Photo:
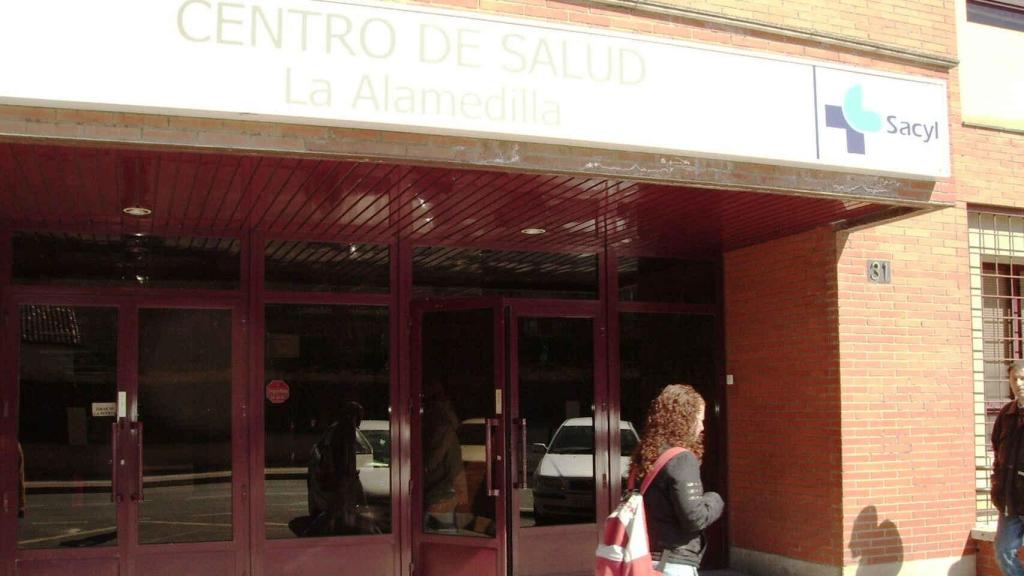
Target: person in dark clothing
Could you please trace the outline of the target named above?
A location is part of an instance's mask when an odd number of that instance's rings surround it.
[[[630,468],[641,479],[653,466],[660,454],[671,447],[680,447],[686,450],[671,459],[657,475],[644,495],[644,504],[651,547],[656,569],[666,576],[697,576],[697,570],[707,546],[703,531],[722,515],[724,504],[720,495],[714,492],[704,492],[700,476],[700,464],[703,453],[702,435],[705,404],[698,392],[689,385],[675,384],[665,387],[653,401],[649,409],[642,438],[632,456]]]
[[[359,507],[366,503],[357,465],[358,442],[357,431],[364,413],[362,406],[356,402],[348,401],[342,407],[337,420],[330,425],[320,440],[314,445],[307,478],[311,524],[307,535],[340,534],[352,534],[362,532],[358,522]]]
[[[1009,387],[1014,398],[1000,409],[993,428],[991,440],[995,457],[991,482],[991,498],[999,513],[994,549],[998,565],[1006,576],[1024,576],[1024,566],[1017,556],[1024,537],[1024,361],[1016,360],[1008,366]]]

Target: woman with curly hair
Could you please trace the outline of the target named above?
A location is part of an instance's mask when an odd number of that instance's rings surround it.
[[[652,402],[648,412],[642,439],[632,455],[630,469],[639,481],[652,469],[660,454],[671,448],[679,447],[685,450],[672,458],[658,473],[644,495],[644,502],[651,548],[656,568],[666,576],[697,576],[697,569],[706,550],[704,529],[720,517],[724,507],[721,497],[716,492],[704,492],[700,477],[700,464],[703,453],[703,424],[705,408],[704,400],[694,388],[685,384],[674,384],[665,387]]]

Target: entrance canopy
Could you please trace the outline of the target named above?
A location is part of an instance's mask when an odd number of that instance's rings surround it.
[[[859,223],[906,214],[915,209],[859,200],[826,199],[772,193],[670,186],[597,177],[498,171],[321,158],[142,149],[114,149],[40,144],[0,143],[0,223],[10,227],[97,234],[236,234],[257,229],[272,237],[387,243],[397,238],[421,245],[477,247],[545,251],[597,251],[606,245],[631,252],[680,257],[705,257],[831,223]],[[143,216],[128,215],[126,208],[142,208],[151,212]]]

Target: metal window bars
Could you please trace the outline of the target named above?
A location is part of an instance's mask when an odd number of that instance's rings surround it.
[[[990,479],[993,457],[989,439],[996,415],[1001,407],[1010,397],[1006,369],[1008,361],[1024,358],[1024,333],[1022,329],[1022,280],[1024,276],[1024,216],[990,212],[970,211],[969,222],[973,356],[975,439],[976,517],[979,523],[995,522],[998,517],[989,497]]]

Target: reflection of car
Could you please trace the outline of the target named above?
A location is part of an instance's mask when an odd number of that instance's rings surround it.
[[[481,418],[471,418],[462,421],[457,430],[457,435],[461,449],[462,459],[465,463],[472,462],[483,463],[485,460],[485,440],[486,428],[485,419]]]
[[[595,512],[594,453],[594,441],[593,422],[591,416],[567,419],[556,429],[549,446],[535,445],[545,452],[534,473],[532,490],[535,521],[540,523],[553,518],[577,519],[584,521],[593,521]],[[620,425],[621,438],[620,465],[625,474],[628,467],[630,455],[638,442],[638,436],[631,422],[623,421]]]
[[[358,433],[371,449],[371,458],[359,465],[360,478],[367,501],[376,499],[389,500],[390,496],[390,448],[391,438],[390,425],[387,420],[363,420],[360,425]]]

